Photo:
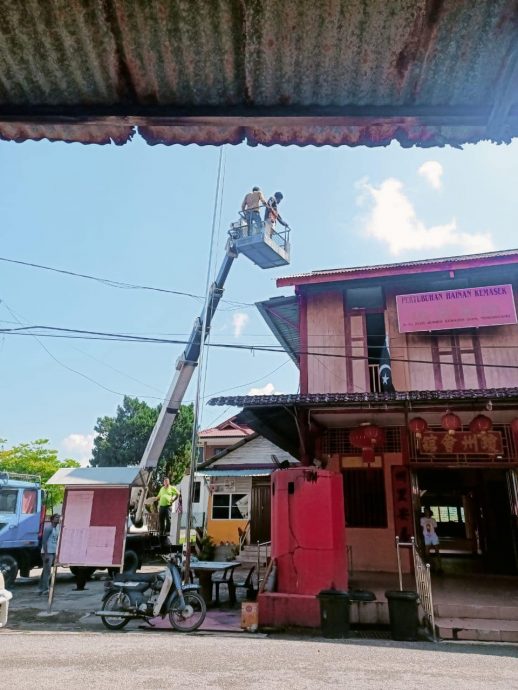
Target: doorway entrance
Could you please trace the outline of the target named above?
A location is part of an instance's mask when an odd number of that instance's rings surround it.
[[[252,478],[252,494],[250,520],[250,540],[252,544],[267,542],[271,540],[271,493],[270,476],[266,479],[262,478]]]
[[[430,508],[437,523],[437,533],[439,537],[441,557],[445,571],[450,574],[486,573],[491,574],[518,574],[518,525],[516,511],[516,482],[512,470],[472,468],[434,468],[414,470],[414,489],[418,494],[421,509]],[[416,533],[420,538],[420,510],[416,505]]]

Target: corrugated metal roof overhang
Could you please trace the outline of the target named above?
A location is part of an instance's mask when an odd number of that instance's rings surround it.
[[[509,250],[476,254],[397,263],[314,271],[309,273],[288,276],[277,279],[276,283],[278,287],[305,285],[358,280],[365,278],[372,279],[435,272],[454,271],[487,267],[495,267],[514,264],[518,265],[518,248]]]
[[[208,469],[204,470],[199,470],[198,473],[206,477],[251,477],[268,476],[277,468],[265,469],[251,469],[233,470],[212,470]]]
[[[404,146],[460,145],[485,139],[505,142],[518,135],[518,50],[516,2],[508,0],[451,1],[429,0],[302,0],[155,0],[149,3],[126,0],[13,0],[2,7],[0,30],[0,138],[17,141],[39,139],[124,144],[138,131],[148,143],[247,144],[384,146],[396,139]]]
[[[292,296],[288,297],[277,297],[264,301],[256,303],[256,306],[269,327],[281,345],[289,355],[295,364],[299,366],[300,341],[299,328],[299,306],[297,297]]]
[[[58,470],[46,483],[50,485],[79,486],[145,486],[145,480],[142,476],[138,467],[98,467],[92,468],[79,467],[77,468],[63,468]]]

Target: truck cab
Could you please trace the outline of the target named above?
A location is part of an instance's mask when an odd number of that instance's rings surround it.
[[[11,586],[20,571],[23,576],[28,576],[31,568],[41,566],[40,548],[44,517],[44,493],[41,487],[41,480],[38,476],[1,472],[0,477],[0,567],[4,574],[5,582],[7,587]]]

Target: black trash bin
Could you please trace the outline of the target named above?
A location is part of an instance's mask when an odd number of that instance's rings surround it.
[[[392,638],[398,641],[414,641],[418,639],[418,594],[413,591],[404,591],[397,590],[385,592],[389,607],[389,615]]]
[[[320,592],[317,596],[319,600],[320,606],[321,629],[324,637],[334,639],[345,638],[349,637],[350,621],[350,601],[348,593],[333,589],[328,589]]]

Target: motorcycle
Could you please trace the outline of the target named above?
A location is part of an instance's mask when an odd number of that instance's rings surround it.
[[[164,619],[167,614],[173,629],[184,632],[191,632],[199,628],[205,619],[207,605],[198,592],[200,585],[190,584],[183,584],[180,571],[181,565],[181,554],[169,554],[161,557],[168,563],[166,569],[158,573],[121,573],[114,576],[112,581],[106,582],[102,610],[94,614],[101,617],[104,626],[110,630],[119,630],[125,627],[131,620],[140,619],[150,623],[151,619],[160,616]]]

